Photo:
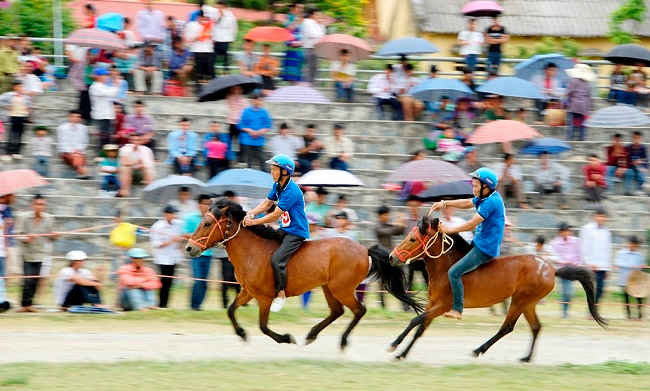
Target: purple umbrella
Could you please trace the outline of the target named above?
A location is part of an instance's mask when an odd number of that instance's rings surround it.
[[[384,180],[389,183],[418,181],[423,182],[430,182],[435,185],[440,184],[464,180],[470,180],[471,178],[455,165],[441,160],[425,159],[407,162],[399,167]]]
[[[464,15],[472,17],[492,17],[500,15],[504,10],[499,4],[494,1],[484,0],[476,0],[468,3],[464,6],[461,11]]]
[[[310,87],[295,85],[297,86],[289,86],[280,88],[276,90],[264,100],[268,102],[302,103],[306,103],[327,104],[332,103],[323,94],[316,90]]]

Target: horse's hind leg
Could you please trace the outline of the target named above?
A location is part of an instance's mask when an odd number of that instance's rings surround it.
[[[341,340],[340,345],[341,351],[346,348],[348,343],[347,339],[354,328],[366,312],[366,307],[358,301],[355,295],[354,288],[350,290],[348,286],[344,292],[333,290],[332,291],[333,296],[341,303],[347,307],[353,312],[354,316],[352,320],[343,334]]]
[[[536,313],[536,303],[529,306],[523,313],[526,319],[530,326],[532,334],[532,340],[529,353],[528,355],[520,359],[521,362],[530,362],[535,348],[536,340],[541,329],[541,323],[540,323]]]
[[[501,327],[495,335],[478,348],[473,351],[473,355],[476,357],[480,355],[485,353],[490,347],[504,336],[508,334],[513,331],[516,323],[522,312],[521,305],[521,301],[516,298],[513,298],[511,305],[504,321]]]
[[[291,343],[295,344],[296,342],[293,336],[287,333],[282,335],[277,333],[273,331],[268,328],[268,324],[270,309],[271,304],[272,300],[264,297],[265,298],[256,298],[259,306],[259,326],[262,332],[266,335],[270,337],[278,343]]]
[[[323,320],[314,326],[307,335],[305,344],[307,345],[315,341],[319,333],[325,328],[341,316],[344,312],[342,304],[333,296],[330,290],[327,286],[323,286],[322,288],[330,310],[330,314]]]
[[[237,308],[249,302],[252,298],[245,289],[242,289],[237,296],[233,302],[228,308],[228,316],[235,330],[235,333],[245,341],[247,340],[246,332],[238,323],[235,316],[235,312]]]

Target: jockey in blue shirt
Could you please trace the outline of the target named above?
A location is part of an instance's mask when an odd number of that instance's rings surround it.
[[[453,302],[452,309],[443,315],[455,319],[461,319],[463,308],[463,292],[462,276],[474,270],[483,264],[490,262],[493,258],[498,256],[505,229],[505,208],[502,198],[496,190],[498,181],[496,174],[490,169],[483,167],[471,173],[474,198],[449,201],[442,201],[434,203],[430,209],[438,210],[449,206],[464,209],[476,208],[476,214],[467,222],[454,228],[439,223],[438,230],[443,233],[452,234],[476,229],[473,241],[473,246],[469,252],[449,269],[448,275],[453,296]]]
[[[249,226],[270,223],[280,220],[280,229],[284,234],[281,244],[272,256],[271,261],[274,273],[276,296],[271,307],[271,311],[276,312],[282,308],[286,299],[285,289],[286,285],[286,266],[290,258],[300,247],[303,241],[309,238],[309,226],[305,211],[305,205],[302,191],[296,183],[290,179],[295,169],[295,162],[286,155],[278,154],[266,162],[271,165],[271,174],[275,182],[266,199],[253,209],[248,212],[243,222],[243,226]],[[265,212],[265,216],[257,219],[254,217]]]

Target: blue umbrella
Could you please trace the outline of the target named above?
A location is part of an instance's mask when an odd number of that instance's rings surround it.
[[[97,18],[97,28],[107,31],[113,32],[117,32],[123,30],[124,26],[124,16],[118,13],[107,13],[102,15]]]
[[[230,169],[222,172],[207,182],[206,187],[209,191],[220,194],[229,190],[235,192],[237,195],[256,199],[265,198],[270,190],[274,182],[270,174],[262,171],[247,168],[245,169]]]
[[[439,52],[439,49],[433,44],[427,40],[415,37],[407,37],[390,41],[381,47],[381,49],[375,53],[375,56],[382,57],[386,57],[404,55],[435,53]]]
[[[650,118],[638,109],[627,105],[617,104],[617,105],[606,107],[596,111],[591,115],[585,123],[586,127],[615,128],[622,128],[646,126],[650,122]]]
[[[461,97],[474,95],[473,91],[463,83],[457,79],[435,78],[429,78],[411,89],[409,92],[413,97],[422,101],[437,101],[442,96],[448,96],[451,100],[455,100]]]
[[[482,84],[477,90],[479,92],[504,96],[511,97],[533,99],[543,99],[543,96],[536,85],[526,80],[516,77],[497,77]]]
[[[567,143],[561,140],[554,138],[538,138],[540,139],[535,139],[525,145],[519,152],[526,155],[538,155],[544,152],[551,154],[556,154],[571,150],[571,146]]]
[[[561,54],[545,54],[543,55],[536,55],[520,63],[515,66],[515,75],[521,79],[530,80],[536,75],[541,74],[547,64],[552,63],[558,67],[558,76],[562,81],[566,81],[569,77],[564,70],[573,68],[575,64],[572,60]]]
[[[205,190],[205,184],[201,181],[193,177],[177,175],[172,175],[154,181],[144,188],[142,198],[153,203],[157,203],[166,202],[177,198],[179,188],[184,187],[188,187],[193,194],[196,195],[203,190]]]

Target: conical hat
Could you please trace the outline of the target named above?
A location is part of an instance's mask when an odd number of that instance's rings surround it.
[[[650,274],[637,270],[630,273],[626,290],[629,295],[638,298],[642,298],[647,297],[650,293]]]

